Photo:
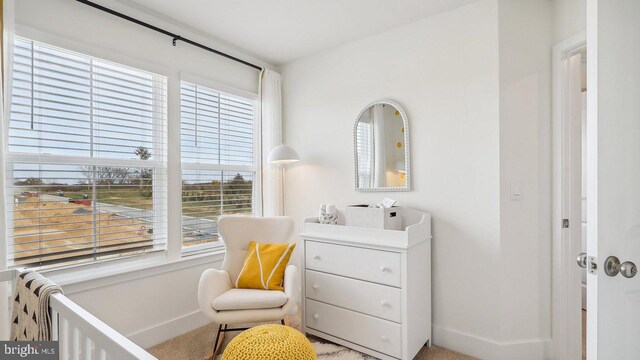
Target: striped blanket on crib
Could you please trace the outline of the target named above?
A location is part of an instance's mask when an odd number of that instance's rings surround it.
[[[19,275],[17,281],[13,299],[12,319],[10,339],[14,341],[51,341],[51,318],[49,308],[49,299],[52,294],[57,293],[62,293],[61,287],[38,273],[34,271],[25,271]]]

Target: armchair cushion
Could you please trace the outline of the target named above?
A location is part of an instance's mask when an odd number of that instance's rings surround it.
[[[295,223],[292,217],[253,217],[230,215],[225,215],[220,218],[218,222],[218,229],[224,243],[226,252],[221,268],[228,272],[232,284],[235,284],[238,275],[243,266],[243,260],[246,256],[251,241],[262,243],[286,243],[294,241],[294,237]]]
[[[211,304],[212,308],[217,311],[238,310],[261,309],[279,308],[285,304],[290,299],[283,291],[275,290],[240,289],[231,289],[214,298]]]
[[[249,246],[246,257],[243,262],[243,266],[236,280],[235,284],[235,288],[273,290],[283,290],[282,284],[286,266],[296,245],[295,243],[259,243],[252,241]]]

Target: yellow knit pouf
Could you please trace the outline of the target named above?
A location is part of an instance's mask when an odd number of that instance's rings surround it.
[[[301,333],[295,329],[290,327],[281,325],[270,324],[257,326],[242,332],[232,339],[227,346],[222,356],[222,360],[316,360],[317,358],[314,350],[308,339]]]

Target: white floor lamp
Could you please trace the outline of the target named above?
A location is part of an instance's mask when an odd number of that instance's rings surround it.
[[[283,144],[278,146],[271,150],[268,157],[268,162],[275,164],[279,166],[281,171],[281,201],[280,214],[284,216],[285,200],[285,168],[292,163],[300,160],[299,156],[295,150],[289,146]]]

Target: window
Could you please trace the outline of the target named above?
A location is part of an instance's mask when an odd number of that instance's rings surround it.
[[[181,81],[181,147],[182,169],[182,237],[183,247],[190,247],[195,245],[215,243],[218,239],[217,220],[222,214],[254,214],[256,207],[257,170],[255,125],[254,116],[254,99],[225,93],[203,86],[188,82]]]
[[[147,251],[164,249],[166,245],[166,163],[167,79],[162,76],[21,38],[15,38],[11,102],[6,163],[9,234],[8,258],[11,265],[44,266],[75,263],[141,253]]]

